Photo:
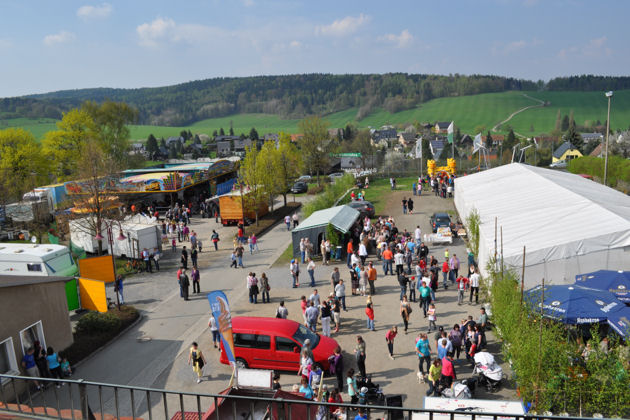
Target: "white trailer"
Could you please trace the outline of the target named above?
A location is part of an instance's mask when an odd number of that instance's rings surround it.
[[[73,276],[78,273],[78,269],[72,257],[69,249],[65,246],[52,244],[6,243],[0,243],[0,275],[43,276]]]

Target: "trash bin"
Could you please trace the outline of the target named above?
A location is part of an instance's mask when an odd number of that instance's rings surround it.
[[[394,395],[392,396],[387,396],[385,399],[385,406],[392,407],[402,407],[402,395]],[[404,419],[404,412],[401,410],[388,410],[387,416],[388,420],[397,420]]]
[[[342,247],[340,246],[338,246],[336,247],[335,260],[340,261],[341,259]]]

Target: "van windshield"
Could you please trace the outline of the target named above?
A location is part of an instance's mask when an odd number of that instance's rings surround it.
[[[69,252],[64,254],[59,255],[51,259],[46,261],[46,265],[52,272],[52,274],[64,271],[73,266],[73,262],[72,258]]]
[[[320,337],[307,328],[303,325],[299,325],[298,330],[294,333],[293,338],[302,346],[305,340],[309,338],[311,345],[311,349],[314,349],[318,345]]]

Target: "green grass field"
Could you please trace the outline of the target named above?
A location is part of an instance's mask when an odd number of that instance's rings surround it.
[[[485,126],[488,130],[517,110],[538,103],[522,95],[524,93],[541,100],[550,102],[550,106],[527,110],[517,115],[506,124],[523,135],[547,133],[554,129],[557,111],[561,111],[562,115],[569,114],[573,109],[576,122],[581,125],[588,121],[594,122],[599,119],[602,123],[606,120],[607,104],[603,92],[513,92],[492,93],[469,96],[435,99],[416,108],[392,114],[379,108],[359,122],[355,121],[357,109],[353,108],[325,116],[331,127],[343,127],[351,121],[362,128],[370,127],[379,127],[386,124],[407,124],[415,121],[428,122],[453,120],[463,133],[472,133],[476,126]],[[261,114],[239,114],[233,116],[203,120],[186,127],[171,127],[140,125],[131,125],[131,139],[146,139],[150,133],[159,138],[177,135],[184,129],[197,133],[211,135],[213,131],[222,128],[228,132],[231,125],[236,134],[244,133],[248,134],[251,128],[255,127],[261,136],[269,132],[280,132],[297,133],[300,119],[283,119],[275,115]],[[630,90],[614,92],[611,114],[611,129],[626,129],[630,120]],[[0,129],[8,127],[22,127],[30,131],[38,138],[42,138],[46,132],[55,128],[55,119],[0,119]]]

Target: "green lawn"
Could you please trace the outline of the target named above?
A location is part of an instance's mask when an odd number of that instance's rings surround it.
[[[391,187],[388,178],[380,178],[382,179],[370,180],[369,188],[363,190],[365,194],[365,200],[371,202],[375,208],[375,213],[377,217],[381,215],[387,215],[385,212],[385,208],[391,192]],[[412,184],[417,181],[417,178],[410,177],[396,178],[397,186],[397,191],[411,191]]]
[[[377,109],[360,121],[355,120],[357,107],[324,116],[332,127],[344,127],[349,121],[363,128],[370,127],[379,127],[386,124],[407,124],[415,121],[428,122],[454,120],[462,132],[472,133],[476,126],[482,125],[489,129],[506,118],[514,111],[537,103],[523,95],[525,93],[535,98],[551,102],[548,107],[527,110],[515,116],[508,124],[523,135],[547,133],[554,129],[557,111],[568,115],[573,109],[576,122],[581,125],[587,121],[606,120],[607,103],[602,92],[518,92],[513,91],[459,97],[443,98],[432,100],[416,108],[392,114],[382,109]],[[254,126],[261,136],[269,132],[280,132],[297,133],[300,119],[283,119],[276,115],[260,114],[239,114],[233,116],[203,120],[186,127],[170,127],[143,125],[130,125],[131,139],[146,139],[150,133],[159,138],[178,135],[184,129],[197,133],[211,135],[213,131],[222,128],[228,133],[231,124],[236,134],[248,133]],[[630,90],[616,91],[612,101],[611,118],[611,129],[626,128],[630,119]],[[0,129],[7,127],[22,127],[32,132],[38,138],[42,138],[46,131],[55,129],[55,120],[42,118],[38,119],[0,119]],[[533,125],[534,131],[529,131]]]

